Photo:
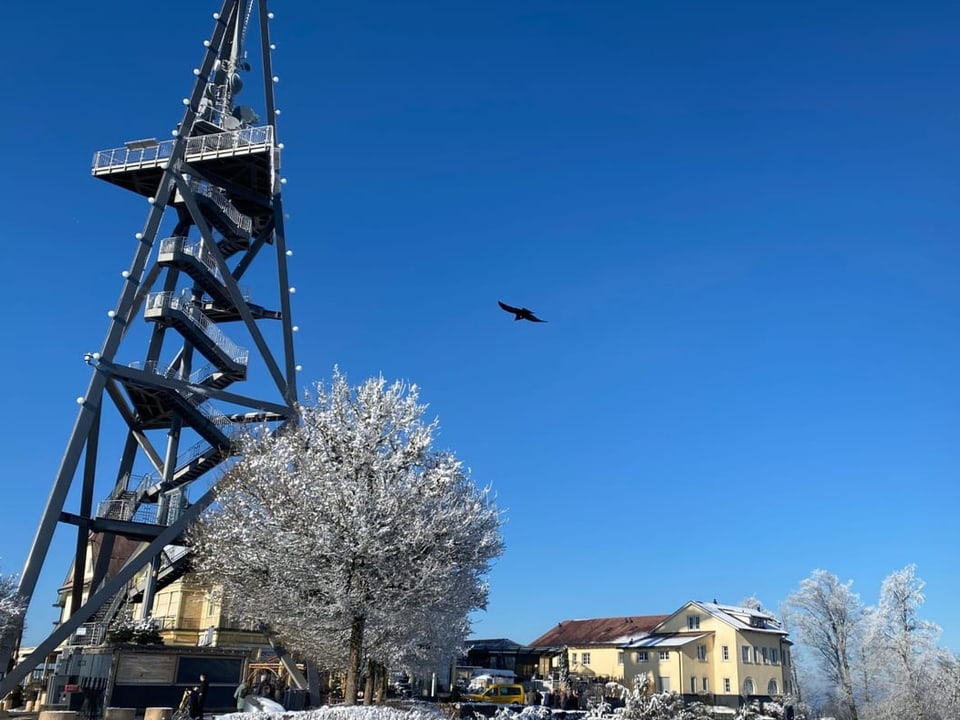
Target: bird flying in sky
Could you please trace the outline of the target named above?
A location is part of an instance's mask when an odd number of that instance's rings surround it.
[[[548,322],[537,317],[534,312],[526,308],[519,308],[508,305],[503,302],[498,300],[499,306],[505,311],[515,315],[515,320],[525,320],[533,322]]]

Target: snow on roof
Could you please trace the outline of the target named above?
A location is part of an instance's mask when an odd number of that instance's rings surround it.
[[[669,616],[666,615],[641,616],[598,618],[582,620],[565,620],[543,635],[529,644],[534,647],[575,645],[583,646],[590,645],[620,645],[646,634]]]
[[[692,635],[686,634],[676,634],[662,635],[652,634],[643,638],[638,639],[626,646],[630,648],[676,647],[680,647],[689,643],[700,639],[706,636],[706,632]]]
[[[707,602],[695,601],[696,604],[715,617],[741,630],[747,630],[761,632],[771,632],[786,635],[779,621],[771,614],[759,609]]]

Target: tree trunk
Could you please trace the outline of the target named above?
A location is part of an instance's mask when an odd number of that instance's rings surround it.
[[[849,720],[859,720],[858,715],[857,704],[854,693],[852,675],[849,660],[845,648],[840,658],[841,678],[841,684],[844,695]]]
[[[374,692],[376,672],[376,666],[373,660],[368,660],[367,665],[367,671],[364,689],[364,705],[373,705],[374,701]]]
[[[351,623],[347,677],[344,699],[345,705],[356,705],[358,694],[365,620],[364,616],[354,616]]]
[[[382,704],[386,700],[388,689],[388,676],[386,668],[383,664],[378,663],[377,688],[377,700],[378,704]]]

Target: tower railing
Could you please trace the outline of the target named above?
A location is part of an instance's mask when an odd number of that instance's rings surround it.
[[[187,237],[181,236],[173,236],[161,240],[159,252],[160,256],[180,253],[191,256],[201,263],[214,278],[222,284],[226,283],[214,256],[202,239],[191,240]],[[248,217],[239,214],[227,198],[223,197],[221,192],[218,198],[204,190],[203,194],[214,199],[219,205],[221,200],[229,205],[229,212],[232,220],[237,221],[234,214],[249,221]],[[252,295],[248,287],[240,286],[239,290],[242,298],[248,303],[252,300]]]
[[[249,234],[252,230],[252,222],[251,218],[239,212],[233,204],[219,188],[204,180],[194,179],[190,181],[190,186],[194,193],[203,195],[211,199],[237,227],[244,232]]]
[[[219,282],[223,283],[223,277],[213,255],[209,252],[201,239],[191,241],[185,237],[180,236],[166,238],[161,241],[159,254],[173,254],[179,252],[196,258]]]
[[[129,368],[140,370],[158,375],[167,379],[179,379],[182,373],[174,366],[168,366],[157,361],[133,361],[128,364]],[[187,380],[190,384],[198,385],[222,369],[213,364],[209,363],[191,373]],[[249,362],[249,350],[239,347],[239,352],[229,358],[237,365],[247,366]]]
[[[195,325],[229,357],[234,358],[241,356],[248,356],[248,351],[238,345],[232,340],[198,308],[193,304],[191,300],[173,291],[163,291],[147,295],[146,306],[148,310],[170,309],[179,311]]]
[[[175,467],[180,468],[204,455],[213,449],[210,444],[202,440],[195,443],[179,454],[175,462]],[[220,417],[211,420],[227,437],[232,442],[236,442],[240,434],[241,428],[224,415],[216,411],[210,415],[216,414]],[[160,483],[161,477],[160,472],[152,472],[137,476],[135,475],[131,477],[138,480],[135,491],[137,497],[142,497],[149,489]],[[211,410],[208,406],[200,409],[205,415]]]
[[[182,488],[178,488],[176,493],[171,496],[176,499],[169,503],[167,507],[167,515],[164,522],[160,523],[157,516],[158,505],[154,503],[144,503],[141,499],[143,492],[149,487],[159,482],[159,475],[153,474],[142,475],[138,488],[134,491],[126,491],[120,494],[102,501],[98,505],[97,517],[151,524],[163,524],[168,526],[175,522],[184,507],[189,504],[184,497]]]
[[[260,126],[206,135],[195,136],[188,139],[185,154],[186,158],[190,159],[207,155],[251,151],[259,147],[273,147],[273,126]],[[145,147],[123,147],[99,151],[94,155],[92,166],[94,172],[116,167],[132,167],[156,165],[171,156],[175,140],[167,140]]]

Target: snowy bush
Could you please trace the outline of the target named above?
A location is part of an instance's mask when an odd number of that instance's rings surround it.
[[[550,708],[531,705],[525,706],[518,712],[516,710],[507,707],[499,708],[494,716],[494,720],[545,720],[551,716],[552,712]]]
[[[107,630],[107,643],[117,644],[128,643],[143,645],[150,645],[163,644],[163,640],[159,632],[159,626],[156,620],[149,618],[141,620],[134,620],[129,612],[117,617]]]
[[[637,678],[634,690],[622,694],[625,704],[623,708],[617,708],[614,712],[615,716],[624,720],[698,720],[711,717],[705,706],[700,703],[686,704],[680,694],[675,692],[667,692],[648,694],[649,678],[644,675]]]

